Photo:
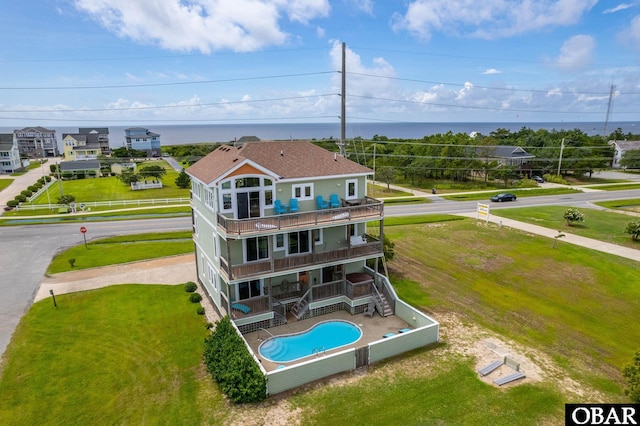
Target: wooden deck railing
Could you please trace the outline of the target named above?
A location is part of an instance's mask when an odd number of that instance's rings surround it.
[[[318,210],[286,214],[244,219],[230,219],[219,213],[217,214],[218,226],[227,236],[241,236],[267,234],[274,234],[295,229],[332,223],[340,223],[367,219],[380,221],[383,217],[383,202],[372,198],[366,197],[360,200],[360,205],[356,204],[338,208]]]
[[[295,269],[300,267],[351,259],[361,257],[381,255],[383,251],[382,243],[372,237],[367,236],[367,243],[355,246],[340,248],[322,252],[309,253],[300,255],[292,255],[287,257],[270,260],[233,265],[229,268],[227,260],[223,258],[221,262],[221,269],[228,274],[229,279],[233,280],[251,277],[267,273],[280,272]]]

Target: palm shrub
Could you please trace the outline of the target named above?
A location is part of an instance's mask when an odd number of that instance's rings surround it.
[[[583,213],[576,209],[575,209],[570,208],[565,211],[564,215],[564,219],[567,221],[567,225],[571,226],[574,222],[583,222],[585,217]]]
[[[631,234],[633,240],[635,241],[640,240],[640,220],[633,220],[635,221],[630,221],[627,225],[624,233]]]
[[[261,401],[266,398],[266,378],[249,352],[244,342],[233,326],[229,317],[226,316],[216,322],[214,331],[205,338],[205,349],[203,358],[209,372],[228,398],[235,403],[244,403]]]

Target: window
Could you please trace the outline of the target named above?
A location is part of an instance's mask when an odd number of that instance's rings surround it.
[[[222,205],[223,203],[222,209],[226,211],[232,209],[232,198],[231,194],[223,194],[222,197]]]
[[[248,299],[253,297],[257,297],[261,295],[261,284],[260,280],[253,280],[246,282],[242,282],[238,284],[238,300]]]
[[[308,229],[307,231],[293,232],[288,234],[288,254],[294,254],[305,253],[310,252],[310,237]]]
[[[313,231],[314,235],[314,243],[317,245],[323,244],[323,230],[321,229],[317,229]]]
[[[268,259],[269,255],[268,250],[268,236],[261,236],[263,237],[250,238],[246,240],[245,244],[246,250],[245,249],[246,259],[247,262],[259,260],[264,259]]]
[[[280,251],[285,249],[285,243],[284,234],[279,234],[274,236],[274,251]]]
[[[309,200],[313,199],[313,184],[306,184],[302,185],[292,185],[292,194],[293,198],[300,200]]]
[[[347,199],[351,199],[358,198],[357,181],[358,180],[347,180],[346,183],[346,191],[345,198]]]

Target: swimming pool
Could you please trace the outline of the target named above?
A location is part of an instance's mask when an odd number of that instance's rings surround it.
[[[273,362],[290,362],[328,350],[351,344],[356,342],[362,337],[362,331],[358,326],[348,321],[336,320],[331,320],[318,323],[304,332],[293,334],[283,335],[271,337],[260,344],[259,349],[260,355],[266,359]]]

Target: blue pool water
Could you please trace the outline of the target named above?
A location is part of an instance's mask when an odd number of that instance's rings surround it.
[[[273,362],[289,362],[315,354],[317,352],[321,352],[347,345],[357,342],[362,337],[362,332],[360,328],[354,324],[346,321],[336,320],[322,322],[301,333],[288,335],[275,336],[263,342],[259,347],[259,352],[261,356]]]

